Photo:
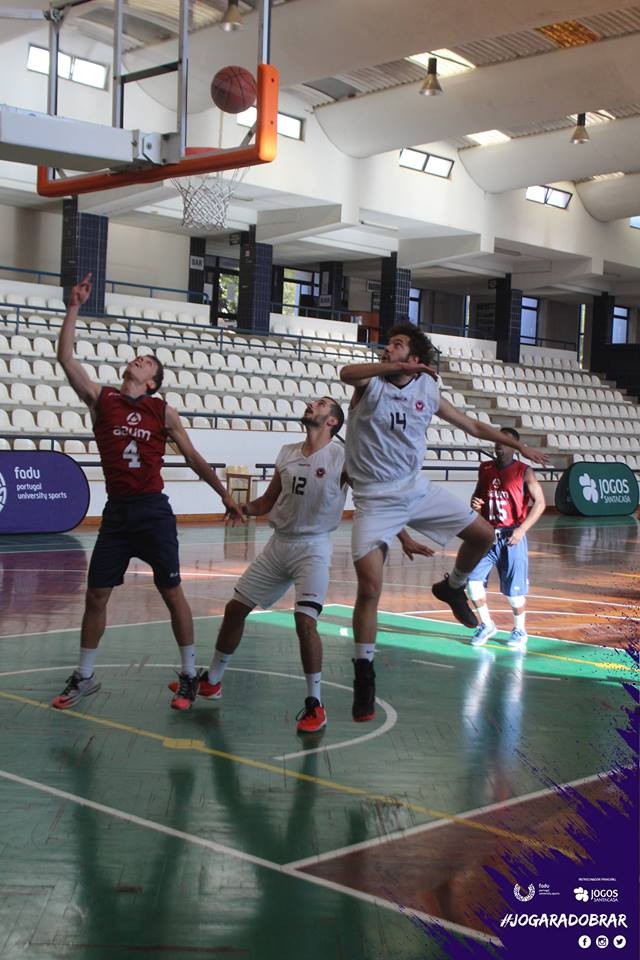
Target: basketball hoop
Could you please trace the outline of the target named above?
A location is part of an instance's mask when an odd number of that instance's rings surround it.
[[[209,232],[225,230],[229,204],[234,193],[246,170],[237,169],[232,171],[230,178],[226,179],[219,173],[212,175],[201,175],[171,180],[173,184],[180,194],[183,201],[182,227]]]

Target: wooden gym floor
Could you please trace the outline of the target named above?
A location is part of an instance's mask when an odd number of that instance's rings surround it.
[[[217,703],[199,702],[185,715],[170,710],[167,686],[178,659],[165,612],[145,565],[133,563],[124,586],[115,591],[97,664],[103,689],[64,714],[47,706],[75,664],[86,570],[95,532],[0,541],[2,613],[0,687],[0,841],[4,868],[0,886],[0,953],[4,960],[107,960],[141,956],[254,958],[258,960],[417,960],[445,956],[432,933],[437,920],[462,941],[489,946],[490,933],[477,913],[491,905],[492,891],[484,865],[498,863],[501,853],[551,846],[575,853],[562,800],[549,784],[579,783],[585,794],[599,799],[611,788],[597,775],[631,757],[618,733],[629,698],[621,683],[638,680],[626,648],[640,635],[640,587],[637,565],[638,523],[634,517],[591,521],[548,515],[530,535],[531,587],[526,655],[507,649],[502,631],[482,650],[469,647],[468,634],[430,594],[430,584],[450,568],[453,551],[409,562],[395,546],[388,561],[376,662],[379,705],[375,723],[355,726],[350,719],[352,647],[350,617],[355,585],[349,554],[349,523],[336,533],[330,595],[320,624],[326,652],[322,688],[330,722],[324,734],[300,740],[294,720],[305,694],[288,596],[275,610],[252,614]],[[245,528],[186,527],[180,532],[183,580],[195,616],[199,663],[207,664],[222,611],[236,578],[267,540],[268,528],[252,524]],[[500,630],[511,629],[511,613],[491,582],[489,600]]]

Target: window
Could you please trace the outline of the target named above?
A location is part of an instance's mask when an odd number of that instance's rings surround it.
[[[419,325],[420,315],[421,291],[417,288],[410,288],[409,293],[409,318],[410,322],[417,326]]]
[[[527,200],[563,209],[567,208],[572,197],[572,193],[547,186],[539,185],[527,187],[525,196]]]
[[[399,165],[406,168],[426,173],[443,178],[449,178],[454,162],[455,161],[427,153],[410,148],[403,148],[400,152]]]
[[[521,323],[520,342],[524,344],[531,344],[535,345],[537,336],[539,300],[534,298],[522,297],[521,305]]]
[[[282,314],[299,316],[299,309],[302,297],[319,297],[320,283],[319,274],[312,271],[308,271],[284,268]]]
[[[640,216],[634,216],[636,217],[631,217],[629,220],[629,225],[634,228],[639,229],[640,229]]]
[[[627,343],[629,313],[629,309],[621,306],[614,306],[613,311],[611,333],[611,344],[622,344]]]
[[[104,65],[77,57],[73,57],[63,53],[59,52],[58,57],[58,77],[100,89],[106,89],[108,73],[108,68]],[[43,74],[48,75],[49,71],[49,50],[30,44],[29,46],[27,66],[29,70]]]
[[[298,140],[303,140],[303,121],[296,117],[278,112],[277,117],[277,131],[279,135]],[[238,124],[247,127],[251,127],[256,123],[257,115],[257,111],[256,107],[251,107],[237,114],[236,117]]]

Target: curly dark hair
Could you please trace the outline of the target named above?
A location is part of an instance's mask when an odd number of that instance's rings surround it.
[[[388,339],[390,339],[394,336],[405,336],[409,339],[411,355],[417,356],[420,362],[428,366],[434,366],[437,360],[437,350],[429,338],[410,322],[405,322],[396,325],[389,330]]]
[[[331,428],[331,436],[336,436],[344,424],[344,412],[338,403],[331,397],[329,396],[325,399],[330,399],[332,404],[330,412],[330,415],[338,420],[338,424]]]

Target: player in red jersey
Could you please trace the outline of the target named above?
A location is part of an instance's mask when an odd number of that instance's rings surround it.
[[[113,588],[121,584],[130,559],[136,556],[152,566],[155,584],[169,610],[173,632],[181,653],[181,671],[171,707],[184,711],[192,705],[197,691],[192,613],[180,585],[180,575],[176,520],[163,489],[161,470],[166,442],[173,441],[184,456],[188,466],[220,496],[227,511],[243,520],[243,514],[215,473],[193,446],[175,410],[154,394],[160,388],[163,374],[162,364],[152,355],[138,357],[126,366],[120,388],[102,387],[91,380],[82,364],[73,357],[77,315],[91,293],[91,273],[72,289],[57,346],[57,358],[75,392],[89,408],[106,482],[107,501],[90,563],[84,613],[81,630],[79,663],[60,694],[51,701],[55,708],[66,709],[100,688],[93,672],[98,646],[106,625],[106,607]]]
[[[525,598],[528,591],[528,551],[526,534],[545,511],[544,493],[532,468],[514,458],[514,450],[499,443],[495,443],[495,458],[480,465],[477,484],[470,505],[496,529],[496,539],[490,550],[470,574],[466,589],[468,597],[474,603],[480,622],[470,642],[477,647],[483,645],[498,632],[488,610],[485,588],[491,571],[495,566],[499,572],[501,593],[508,598],[514,617],[514,627],[507,642],[510,647],[523,649],[528,641],[525,626]],[[501,430],[519,440],[519,432],[506,426]]]

